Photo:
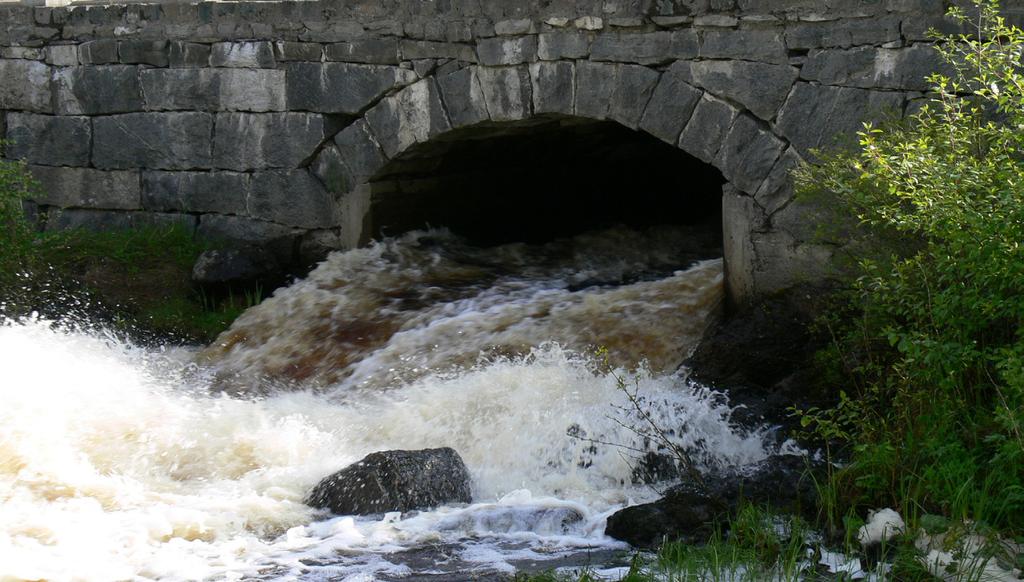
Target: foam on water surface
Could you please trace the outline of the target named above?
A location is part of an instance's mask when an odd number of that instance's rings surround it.
[[[249,364],[276,357],[242,352],[278,349],[277,336],[265,329],[266,341],[227,349],[225,366],[212,365],[209,351],[195,363],[192,351],[139,348],[109,336],[72,331],[36,320],[0,324],[0,400],[0,579],[57,580],[266,578],[385,579],[435,571],[509,571],[522,563],[563,557],[582,550],[623,548],[603,534],[605,519],[619,507],[656,498],[655,490],[633,483],[634,457],[652,446],[627,427],[638,422],[620,383],[636,390],[656,421],[675,428],[673,437],[705,466],[738,467],[768,456],[761,432],[737,430],[720,395],[687,383],[682,375],[637,364],[611,369],[584,350],[548,341],[572,326],[563,315],[591,302],[610,313],[660,313],[668,304],[650,306],[652,286],[669,285],[682,306],[693,330],[676,318],[658,316],[645,320],[651,336],[683,347],[702,331],[720,293],[721,263],[712,262],[656,279],[639,278],[620,285],[549,285],[551,273],[519,275],[524,294],[508,293],[510,303],[484,298],[496,282],[514,288],[515,275],[491,273],[490,285],[437,290],[435,300],[401,311],[402,330],[380,341],[348,365],[390,365],[387,382],[369,381],[370,372],[345,370],[330,381],[327,366],[305,384],[290,380],[287,390],[262,390],[258,396],[237,396],[220,390],[225,372],[255,374]],[[328,516],[302,504],[304,496],[319,479],[375,450],[455,447],[470,469],[475,504],[379,517]],[[461,335],[434,329],[469,316],[468,300],[481,311],[528,310],[541,303],[553,323],[547,332],[539,316],[530,328],[465,325]],[[276,294],[278,309],[287,304],[293,319],[312,303],[293,288]],[[526,341],[514,350],[478,352],[503,332]],[[456,366],[430,354],[477,352]],[[239,320],[243,328],[272,315],[256,311]],[[425,348],[441,337],[453,342],[443,349]]]

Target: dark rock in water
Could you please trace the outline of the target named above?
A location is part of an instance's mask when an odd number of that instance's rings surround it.
[[[815,287],[795,287],[784,292],[764,298],[760,303],[740,308],[707,333],[692,356],[683,364],[691,370],[690,379],[728,393],[731,404],[738,407],[732,419],[747,426],[760,426],[768,422],[788,426],[794,422],[787,409],[792,406],[805,407],[831,404],[830,395],[819,378],[814,361],[815,354],[826,345],[829,337],[822,331],[814,331],[812,324],[816,316],[823,312],[828,290]]]
[[[376,452],[320,481],[307,496],[306,503],[314,507],[330,509],[334,514],[351,515],[362,515],[430,508],[447,503],[471,503],[469,472],[456,450],[445,448],[406,451],[400,450]]]
[[[735,513],[743,502],[769,507],[779,512],[805,513],[813,510],[816,495],[812,480],[806,473],[819,471],[819,467],[809,466],[806,458],[797,456],[776,456],[765,461],[741,475],[716,475],[706,477],[706,487],[702,491],[689,483],[672,488],[658,501],[626,508],[610,516],[607,522],[605,534],[639,547],[655,546],[664,539],[698,543],[707,541],[717,525],[728,527],[727,518]]]
[[[195,262],[192,272],[193,281],[202,285],[252,284],[263,278],[270,276],[276,276],[281,270],[275,259],[269,253],[257,249],[241,248],[234,249],[219,249],[203,251]]]

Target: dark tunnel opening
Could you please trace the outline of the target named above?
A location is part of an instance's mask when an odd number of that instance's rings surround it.
[[[425,227],[445,227],[481,246],[515,242],[541,242],[617,225],[641,228],[665,225],[689,225],[706,228],[721,245],[721,189],[724,179],[716,168],[654,137],[613,122],[565,118],[540,118],[512,124],[477,126],[452,132],[413,148],[387,164],[371,183],[372,201],[366,232],[375,239]]]

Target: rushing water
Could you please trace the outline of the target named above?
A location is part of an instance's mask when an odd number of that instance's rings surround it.
[[[102,333],[82,333],[36,319],[0,324],[0,399],[0,579],[53,580],[293,578],[367,580],[444,572],[508,572],[522,564],[624,547],[603,535],[604,520],[619,507],[656,498],[654,489],[634,482],[635,450],[652,447],[628,428],[639,422],[620,385],[637,390],[649,412],[706,466],[740,468],[770,455],[761,432],[735,428],[722,396],[689,384],[677,366],[716,314],[723,290],[720,260],[690,261],[687,232],[614,230],[539,247],[512,246],[475,250],[444,233],[415,233],[356,251],[334,254],[307,277],[247,312],[218,341],[204,350],[140,348]],[[375,450],[455,447],[470,469],[475,504],[361,518],[331,516],[308,508],[301,501],[319,479]],[[607,347],[607,357],[594,357],[596,346]]]

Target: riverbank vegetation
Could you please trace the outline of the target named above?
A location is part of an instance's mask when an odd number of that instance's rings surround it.
[[[91,320],[137,336],[166,340],[209,342],[245,309],[261,299],[256,289],[214,298],[192,285],[190,278],[193,264],[207,245],[195,239],[189,229],[179,225],[153,226],[100,232],[83,229],[40,232],[27,220],[22,205],[24,199],[32,197],[38,188],[23,162],[0,159],[0,315],[17,317],[36,312],[45,317],[78,317],[76,324]]]

